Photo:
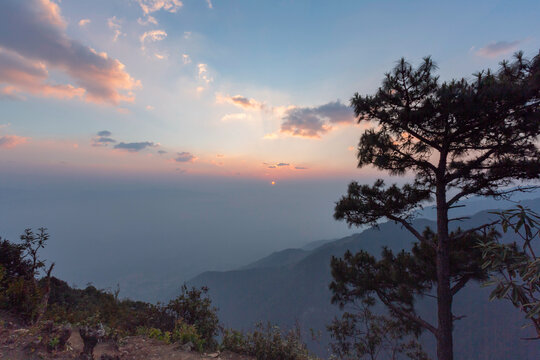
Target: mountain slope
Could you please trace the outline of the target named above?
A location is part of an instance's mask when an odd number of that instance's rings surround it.
[[[353,252],[364,250],[378,255],[384,245],[394,250],[409,249],[415,238],[398,225],[384,222],[378,229],[372,228],[351,236],[324,244],[306,253],[287,251],[283,254],[274,254],[252,264],[249,268],[225,272],[206,272],[193,279],[190,283],[198,286],[205,285],[209,287],[211,297],[220,310],[220,317],[226,326],[246,329],[258,321],[271,321],[284,326],[292,326],[297,320],[304,330],[314,329],[324,332],[320,344],[310,344],[318,353],[324,355],[328,336],[324,328],[339,311],[336,306],[330,304],[331,294],[327,287],[331,281],[330,262],[331,256],[342,256],[347,249]],[[519,340],[530,335],[529,330],[520,328],[524,323],[519,312],[504,301],[488,302],[489,289],[482,288],[477,284],[470,284],[455,298],[455,314],[468,316],[456,323],[456,358],[465,359],[540,359],[538,344]],[[459,224],[464,229],[483,223],[496,215],[482,212]],[[430,299],[421,299],[419,305],[423,316],[432,321],[434,302]],[[428,226],[434,227],[435,222],[419,218],[414,224],[419,230]],[[532,208],[540,211],[540,200],[526,202]],[[425,345],[433,352],[433,341],[425,335]],[[296,255],[297,261],[291,262]]]

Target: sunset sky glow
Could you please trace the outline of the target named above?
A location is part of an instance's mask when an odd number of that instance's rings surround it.
[[[183,177],[193,175],[256,178],[272,181],[285,178],[308,178],[373,175],[371,169],[355,170],[354,146],[363,128],[355,123],[348,101],[355,91],[369,93],[376,90],[384,73],[403,55],[413,63],[430,54],[439,65],[442,80],[467,75],[486,67],[493,67],[519,49],[530,55],[540,47],[540,29],[535,18],[540,12],[540,2],[524,0],[519,7],[504,1],[452,2],[410,1],[319,1],[129,0],[99,0],[88,2],[69,0],[7,0],[0,3],[0,164],[14,173],[37,167],[53,173],[138,173]]]

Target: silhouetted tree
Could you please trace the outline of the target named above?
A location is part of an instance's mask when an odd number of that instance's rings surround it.
[[[414,329],[408,328],[406,324],[383,315],[378,315],[372,311],[371,306],[375,303],[370,299],[365,299],[359,303],[354,305],[351,312],[345,311],[340,318],[335,318],[327,328],[330,332],[333,339],[331,346],[333,355],[343,360],[362,359],[376,360],[381,359],[397,360],[405,358],[419,360],[429,360],[428,356],[414,337]]]
[[[452,304],[453,296],[470,280],[478,275],[457,272],[453,251],[457,242],[488,226],[450,233],[449,225],[449,211],[461,200],[471,195],[503,196],[522,188],[507,189],[510,185],[538,178],[540,173],[540,154],[537,143],[540,132],[540,54],[528,61],[521,53],[517,53],[513,62],[502,62],[498,72],[480,71],[472,81],[464,79],[441,83],[434,73],[436,66],[428,56],[419,67],[414,68],[402,58],[387,76],[374,96],[353,95],[351,103],[359,122],[370,121],[376,126],[362,133],[358,147],[358,168],[370,165],[394,175],[415,174],[414,182],[406,185],[386,187],[382,181],[377,181],[374,186],[362,186],[355,182],[349,185],[348,194],[339,200],[335,209],[335,219],[345,219],[349,225],[375,224],[385,218],[401,224],[415,236],[421,246],[430,248],[434,256],[432,281],[427,283],[414,272],[416,259],[407,265],[408,257],[392,259],[405,264],[387,264],[403,272],[393,273],[377,261],[371,265],[373,279],[356,274],[358,262],[370,262],[375,259],[359,259],[351,255],[341,261],[335,260],[332,264],[334,275],[343,275],[332,286],[337,298],[350,296],[367,291],[361,287],[367,282],[375,283],[370,290],[396,315],[433,333],[437,341],[437,355],[439,360],[453,360],[453,323]],[[430,324],[415,313],[411,296],[406,290],[412,288],[417,295],[428,290],[432,283],[436,286],[437,325]],[[411,219],[416,209],[432,199],[436,200],[437,226],[435,231],[422,232],[412,226]],[[400,278],[405,278],[410,287],[400,287]],[[390,261],[393,255],[389,255],[380,261]],[[384,282],[390,277],[392,286]],[[385,290],[376,291],[377,285]]]

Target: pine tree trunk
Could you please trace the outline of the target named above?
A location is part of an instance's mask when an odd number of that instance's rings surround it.
[[[446,204],[446,191],[444,183],[437,185],[436,193],[437,211],[437,235],[438,239],[436,255],[437,281],[438,328],[437,341],[437,356],[438,360],[453,360],[453,338],[452,297],[450,283],[450,250],[448,226],[448,210]]]

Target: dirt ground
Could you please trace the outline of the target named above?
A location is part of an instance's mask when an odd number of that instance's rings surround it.
[[[0,360],[19,360],[78,359],[83,347],[83,342],[76,328],[74,328],[65,350],[48,352],[46,348],[42,343],[42,334],[40,329],[26,327],[15,318],[5,313],[0,313]],[[164,343],[160,341],[139,336],[122,338],[117,344],[110,342],[99,343],[94,350],[94,359],[99,360],[102,355],[108,355],[121,360],[202,360],[206,359],[237,360],[256,360],[253,358],[228,352],[204,354],[179,350],[178,345]]]

